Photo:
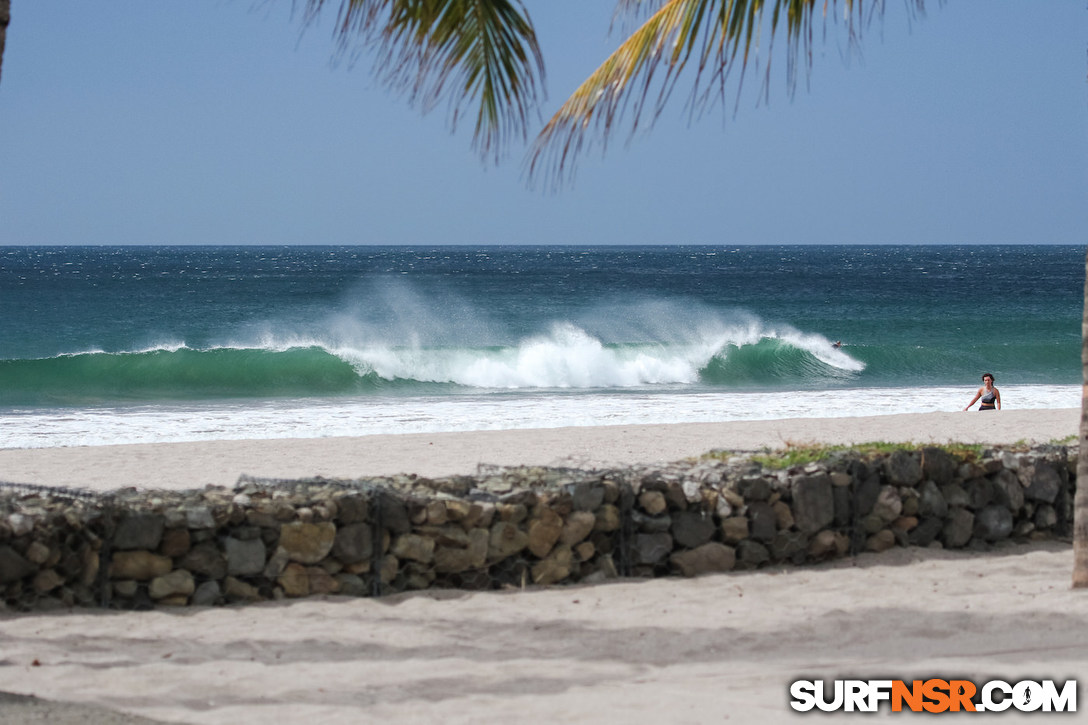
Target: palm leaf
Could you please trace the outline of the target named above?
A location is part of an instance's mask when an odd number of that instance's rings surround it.
[[[543,60],[533,27],[519,0],[341,0],[335,31],[345,46],[355,39],[378,52],[377,75],[389,89],[408,91],[411,101],[429,112],[444,100],[449,103],[451,126],[456,127],[462,116],[476,103],[473,145],[483,157],[500,158],[511,137],[527,138],[527,127],[536,110],[544,74]],[[321,11],[327,0],[307,0],[306,15],[312,19]]]
[[[616,125],[628,116],[632,135],[644,120],[655,121],[688,64],[695,67],[689,106],[694,114],[725,95],[726,81],[731,71],[739,74],[737,94],[764,30],[769,35],[763,95],[769,86],[771,46],[784,19],[787,39],[787,84],[792,94],[796,84],[800,56],[806,69],[812,65],[813,16],[828,17],[828,0],[657,0],[654,12],[573,93],[544,127],[532,146],[527,163],[530,179],[543,173],[558,182],[570,173],[574,159],[596,140],[605,146]],[[866,5],[875,14],[883,13],[883,0],[842,0],[843,18],[854,43]],[[620,11],[639,12],[650,0],[620,0]],[[904,0],[910,9],[924,10],[924,0]],[[764,19],[766,6],[771,5],[769,26]],[[837,0],[830,0],[833,12],[838,6]]]

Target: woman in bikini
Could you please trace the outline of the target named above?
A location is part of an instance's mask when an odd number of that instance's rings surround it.
[[[979,388],[975,395],[964,410],[968,410],[976,401],[980,401],[979,411],[996,410],[1001,410],[1001,400],[1000,393],[994,385],[994,378],[992,374],[986,373],[982,375],[983,386]]]

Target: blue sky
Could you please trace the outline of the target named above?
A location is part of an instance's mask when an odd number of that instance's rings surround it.
[[[650,133],[614,136],[606,152],[582,157],[574,183],[557,193],[527,187],[523,172],[524,146],[513,146],[501,166],[487,166],[472,152],[470,123],[450,133],[444,107],[424,116],[374,81],[367,62],[336,62],[332,32],[336,0],[322,21],[304,31],[290,0],[227,0],[190,2],[14,0],[0,87],[0,244],[457,244],[1088,243],[1088,31],[1088,12],[1082,0],[933,2],[921,20],[909,20],[899,0],[889,0],[885,18],[864,29],[861,55],[845,53],[841,23],[817,48],[809,84],[790,98],[780,73],[772,79],[770,103],[757,103],[758,77],[750,74],[738,108],[714,109],[693,123],[685,114],[681,91]],[[545,54],[547,96],[541,112],[548,116],[620,39],[609,34],[612,0],[526,0]]]

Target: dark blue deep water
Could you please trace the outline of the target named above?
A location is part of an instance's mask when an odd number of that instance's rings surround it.
[[[994,372],[1000,384],[1077,384],[1085,248],[1064,246],[976,246],[528,247],[305,247],[0,247],[0,408],[277,398],[459,395],[492,391],[669,391],[785,391],[973,384],[982,370]]]

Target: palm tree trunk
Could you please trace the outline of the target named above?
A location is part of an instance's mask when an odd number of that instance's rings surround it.
[[[1074,518],[1073,535],[1074,543],[1073,588],[1088,588],[1088,257],[1086,257],[1085,305],[1082,321],[1082,373],[1083,377],[1082,398],[1082,412],[1079,433],[1079,447],[1074,504]]]
[[[10,22],[10,12],[11,0],[0,0],[0,71],[2,67],[3,54],[6,36],[6,29]]]

